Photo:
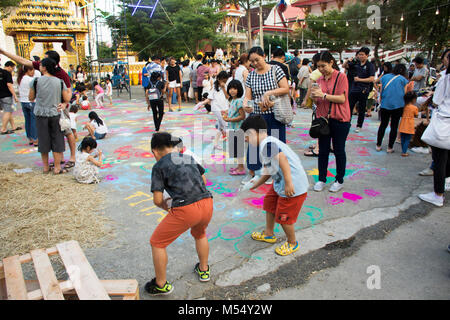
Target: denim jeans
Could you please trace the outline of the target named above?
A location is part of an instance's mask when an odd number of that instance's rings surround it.
[[[319,175],[319,180],[326,183],[327,179],[329,157],[331,145],[331,140],[333,141],[333,145],[336,162],[336,181],[342,184],[344,181],[346,166],[346,155],[345,146],[348,134],[351,126],[351,122],[341,122],[333,119],[329,119],[330,135],[321,137],[319,139],[319,155],[318,159]]]
[[[409,134],[401,133],[401,141],[402,151],[404,154],[407,153],[410,141],[411,141],[413,135],[411,134]]]
[[[37,137],[36,118],[34,114],[34,108],[35,104],[36,103],[32,102],[27,103],[23,102],[20,104],[22,105],[22,109],[25,120],[25,125],[26,135],[28,139],[33,140],[37,140],[38,136]]]

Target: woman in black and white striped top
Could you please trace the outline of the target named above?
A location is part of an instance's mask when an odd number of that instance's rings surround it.
[[[287,79],[282,69],[278,66],[266,63],[264,51],[259,47],[253,47],[249,52],[249,61],[255,70],[249,73],[245,84],[246,88],[246,92],[243,104],[244,110],[252,115],[257,114],[262,115],[266,121],[268,126],[268,135],[273,136],[286,143],[286,126],[282,123],[276,120],[270,103],[270,96],[280,96],[289,93],[289,87]],[[255,171],[260,170],[262,166],[259,159],[259,150],[249,147],[249,152],[257,152],[256,161],[250,161],[256,157],[247,155],[247,166],[249,170],[249,175],[243,180],[244,184],[254,177]],[[253,107],[249,107],[248,103],[251,99],[254,102]],[[272,73],[275,72],[275,77]]]

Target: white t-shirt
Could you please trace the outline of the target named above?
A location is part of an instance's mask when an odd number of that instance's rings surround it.
[[[95,120],[93,120],[92,119],[91,124],[95,129],[95,133],[96,132],[99,134],[106,134],[108,131],[106,124],[104,121],[105,120],[102,120],[104,124],[99,126]]]
[[[229,101],[227,100],[222,88],[219,88],[219,91],[216,91],[214,87],[210,92],[210,96],[209,94],[208,98],[211,99],[211,109],[214,113],[214,111],[220,111],[218,112],[224,111],[229,109]],[[229,82],[231,79],[228,80],[226,87],[227,87]]]
[[[212,80],[206,80],[206,79],[202,81],[203,91],[201,92],[206,93],[210,94],[210,93],[212,89],[213,83],[212,85]]]
[[[71,129],[72,129],[76,130],[77,128],[76,120],[77,116],[76,113],[69,112],[69,116],[71,124]]]
[[[81,106],[86,107],[90,106],[89,105],[89,101],[87,100],[85,100],[81,102]]]
[[[25,75],[22,79],[20,84],[19,87],[19,92],[20,102],[26,103],[30,102],[28,96],[29,96],[30,86],[32,81],[34,81],[34,77],[31,77],[27,75]]]
[[[183,67],[182,72],[182,82],[190,82],[191,70],[191,68],[189,67]]]
[[[106,95],[108,96],[112,96],[112,84],[110,81],[107,85],[107,90]]]

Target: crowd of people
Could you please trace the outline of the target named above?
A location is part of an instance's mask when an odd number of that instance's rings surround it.
[[[148,108],[152,113],[156,133],[151,138],[151,149],[157,162],[152,169],[151,189],[155,205],[169,212],[154,232],[150,240],[156,277],[145,285],[145,289],[151,294],[169,294],[174,288],[166,279],[167,256],[166,247],[189,229],[195,240],[199,261],[194,268],[200,281],[210,281],[210,271],[208,263],[209,247],[206,237],[206,229],[212,217],[213,203],[211,194],[206,187],[205,171],[200,160],[184,148],[181,139],[161,131],[166,101],[170,112],[174,112],[172,98],[175,93],[180,112],[182,101],[195,101],[194,111],[203,110],[215,118],[216,135],[213,141],[214,149],[223,150],[227,141],[227,154],[238,165],[229,169],[229,175],[242,177],[240,192],[254,190],[264,184],[271,185],[264,199],[263,209],[266,213],[266,227],[251,234],[253,240],[275,244],[274,225],[280,223],[288,240],[274,250],[281,256],[291,255],[300,248],[293,228],[307,195],[309,183],[299,157],[286,143],[286,128],[293,125],[292,121],[281,120],[277,111],[280,106],[295,113],[301,108],[311,108],[315,119],[321,119],[318,140],[304,155],[318,158],[319,179],[312,189],[320,193],[326,188],[330,153],[335,153],[336,176],[328,191],[336,193],[343,189],[347,164],[346,145],[352,126],[353,115],[357,116],[354,132],[359,134],[364,128],[365,119],[377,110],[380,122],[374,151],[381,152],[386,129],[390,122],[390,133],[386,151],[388,155],[394,153],[397,139],[401,144],[401,154],[405,159],[414,141],[421,141],[416,130],[419,126],[429,127],[422,134],[427,137],[426,151],[430,147],[433,161],[430,167],[419,174],[434,176],[434,192],[419,195],[421,200],[443,207],[444,192],[450,190],[450,79],[449,69],[450,49],[442,54],[442,71],[433,87],[428,86],[428,71],[422,57],[415,57],[412,68],[399,63],[384,62],[378,66],[370,60],[370,49],[366,47],[359,49],[354,57],[340,62],[328,51],[319,52],[310,59],[302,58],[297,51],[292,55],[277,47],[269,59],[261,47],[253,47],[248,52],[226,62],[197,55],[193,61],[177,61],[174,57],[164,58],[155,56],[144,66],[142,83]],[[27,136],[31,144],[38,146],[44,165],[44,173],[50,172],[49,153],[54,152],[54,174],[66,173],[68,166],[61,166],[66,136],[71,152],[69,168],[75,166],[74,175],[80,183],[98,183],[103,153],[97,149],[98,141],[105,138],[108,131],[106,123],[94,110],[89,113],[89,122],[83,127],[88,133],[75,152],[77,111],[93,109],[87,101],[85,75],[79,67],[68,75],[59,65],[59,54],[50,50],[42,61],[29,61],[0,49],[0,53],[22,65],[18,80]],[[2,134],[8,134],[7,123],[16,131],[11,114],[12,99],[19,101],[12,87],[11,71],[15,68],[14,62],[7,62],[0,74],[0,106],[4,109]],[[95,81],[92,85],[97,108],[101,109],[104,89]],[[109,81],[106,96],[112,91]],[[34,74],[38,68],[42,75],[38,77]]]

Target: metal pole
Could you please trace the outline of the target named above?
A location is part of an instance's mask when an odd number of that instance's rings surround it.
[[[95,27],[95,37],[96,53],[97,67],[98,79],[96,80],[100,81],[100,73],[98,59],[99,59],[98,50],[98,35],[97,20],[96,3],[96,1],[94,0],[94,9],[95,21],[94,19]]]
[[[129,64],[128,49],[128,42],[127,28],[126,9],[125,5],[124,7],[124,14],[125,32],[125,40],[126,54],[126,58],[128,70],[128,75],[129,79],[128,83],[129,87],[129,96],[130,100],[132,99],[131,90],[131,77]]]
[[[264,42],[263,25],[263,15],[262,0],[260,0],[260,6],[259,10],[260,14],[259,18],[260,22],[260,45],[263,50],[264,50]]]

